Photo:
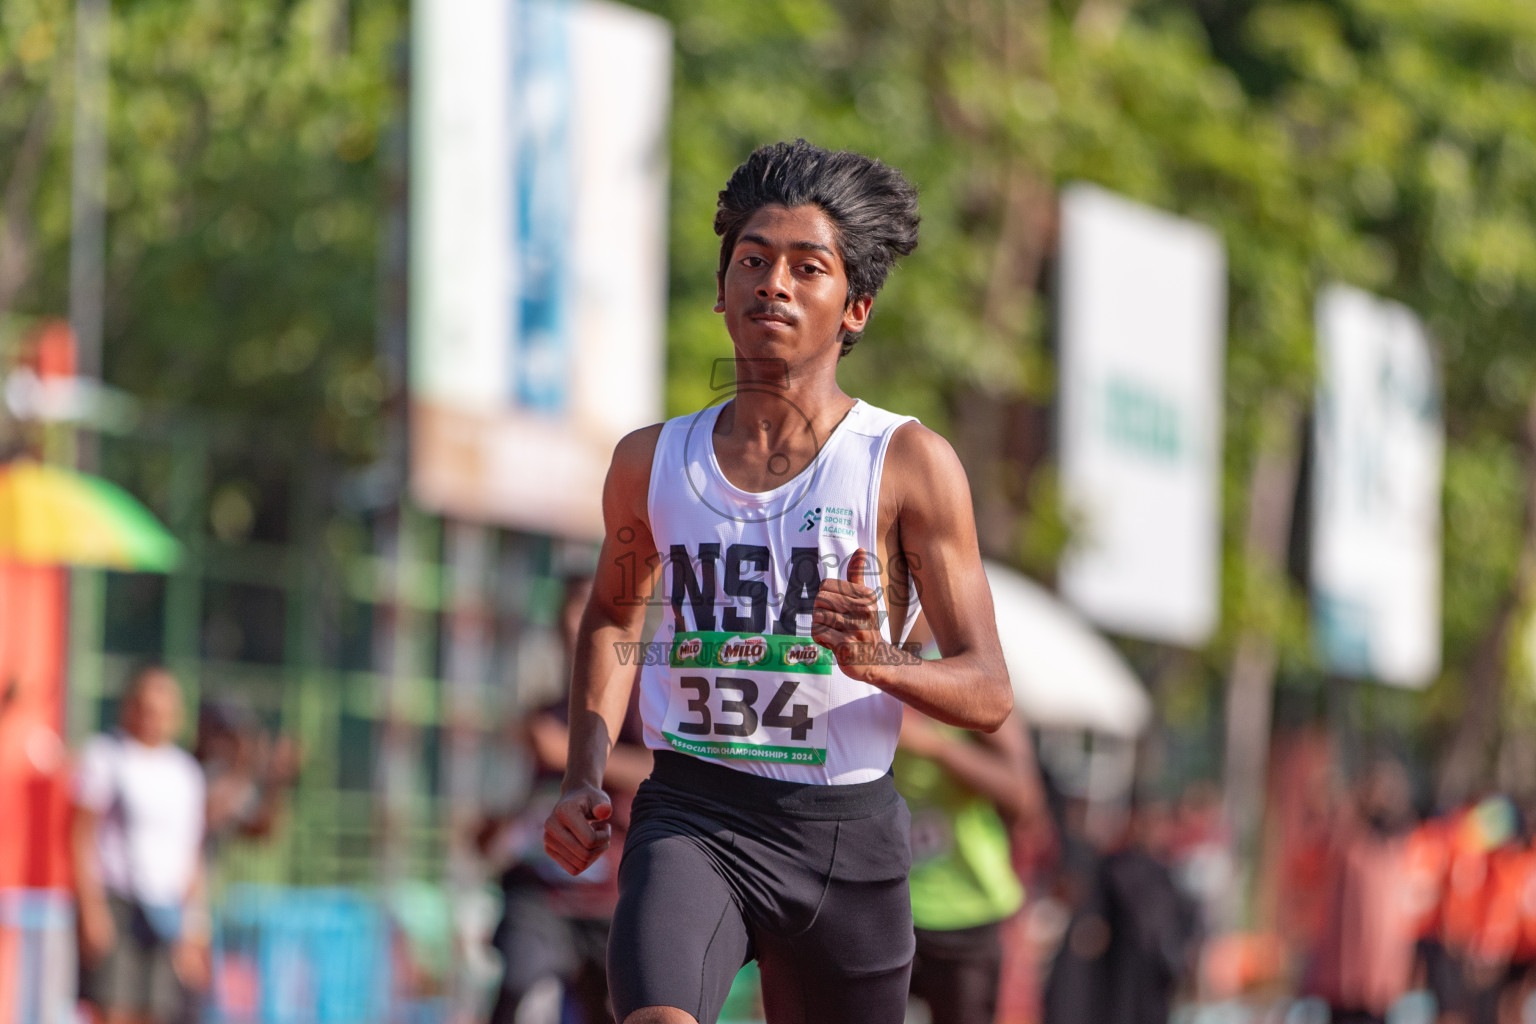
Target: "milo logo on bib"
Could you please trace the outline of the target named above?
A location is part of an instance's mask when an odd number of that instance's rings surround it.
[[[721,665],[755,665],[764,660],[768,651],[768,642],[763,636],[743,637],[737,636],[727,640],[719,647],[718,660]]]
[[[676,750],[702,757],[761,760],[821,765],[826,763],[828,686],[835,662],[831,653],[801,637],[700,631],[676,633],[671,651],[670,693],[662,733]]]
[[[812,665],[819,662],[826,650],[814,643],[787,646],[783,651],[783,655],[786,665],[796,666],[801,665]]]

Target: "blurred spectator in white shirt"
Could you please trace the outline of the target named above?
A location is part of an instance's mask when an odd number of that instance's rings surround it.
[[[76,880],[79,917],[82,998],[101,1024],[170,1024],[182,1018],[189,992],[207,985],[209,926],[202,881],[205,790],[203,775],[195,760],[173,742],[182,722],[182,695],[175,678],[162,666],[148,665],[135,671],[124,693],[118,730],[91,738],[81,753],[77,771],[71,848]]]

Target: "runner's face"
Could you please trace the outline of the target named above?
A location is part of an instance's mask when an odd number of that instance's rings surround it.
[[[716,311],[725,315],[727,329],[740,354],[755,357],[779,357],[795,363],[830,352],[835,356],[843,331],[862,331],[872,302],[867,296],[847,302],[848,282],[832,221],[819,207],[807,205],[792,208],[774,205],[761,209],[743,226],[718,287]]]

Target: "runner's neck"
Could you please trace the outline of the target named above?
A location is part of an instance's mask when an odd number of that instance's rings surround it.
[[[712,445],[721,472],[731,484],[750,493],[768,492],[796,477],[813,461],[840,424],[857,405],[857,401],[837,390],[815,403],[799,404],[792,392],[778,393],[767,388],[741,391],[719,411],[712,433]]]

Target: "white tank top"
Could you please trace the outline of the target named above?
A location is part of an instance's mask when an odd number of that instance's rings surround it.
[[[785,483],[767,492],[742,491],[726,479],[716,458],[712,437],[722,404],[664,424],[657,443],[648,497],[649,524],[663,563],[657,594],[664,615],[642,668],[640,704],[647,747],[682,752],[744,772],[786,781],[838,785],[868,782],[883,776],[891,766],[902,717],[901,703],[878,688],[846,677],[830,652],[809,640],[814,597],[821,578],[845,578],[848,559],[862,546],[878,565],[878,505],[884,457],[895,430],[909,420],[858,401],[826,440],[813,464]],[[905,618],[902,640],[920,611],[915,593]],[[883,592],[879,602],[883,638],[892,641]]]

